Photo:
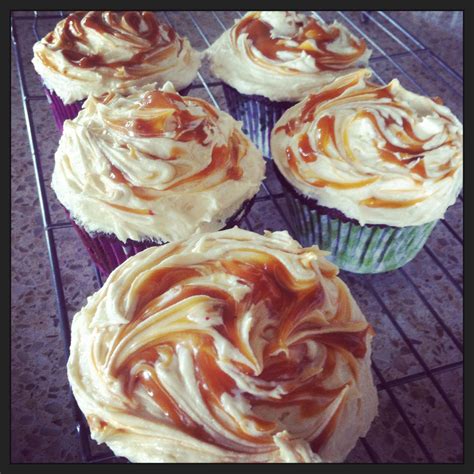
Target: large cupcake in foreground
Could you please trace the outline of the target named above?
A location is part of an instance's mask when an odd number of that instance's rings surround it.
[[[43,81],[50,99],[57,124],[60,130],[65,119],[73,119],[81,108],[82,100],[91,95],[99,96],[117,87],[124,88],[152,83],[156,83],[161,86],[168,81],[172,81],[178,91],[188,86],[194,79],[200,66],[200,54],[193,50],[188,40],[179,36],[169,25],[159,22],[154,13],[143,11],[118,12],[114,11],[83,11],[73,13],[58,23],[55,29],[34,45],[33,65]]]
[[[64,129],[55,158],[52,186],[59,200],[70,214],[82,238],[96,263],[107,274],[127,257],[147,246],[186,238],[196,233],[218,230],[237,222],[258,190],[264,177],[264,161],[261,154],[240,129],[240,124],[227,114],[216,109],[203,100],[193,97],[180,96],[168,82],[161,91],[150,85],[121,94],[117,90],[98,98],[90,96],[76,119],[64,122]]]
[[[370,71],[361,71],[339,79],[285,112],[273,130],[271,142],[272,156],[284,185],[289,191],[287,198],[289,213],[298,239],[306,245],[316,243],[322,248],[330,252],[332,261],[345,270],[363,273],[374,273],[396,269],[410,261],[421,249],[437,222],[455,201],[462,186],[463,153],[462,140],[463,131],[461,123],[439,99],[424,97],[404,89],[396,79],[384,86],[370,83]]]
[[[74,395],[89,424],[92,438],[133,462],[224,462],[228,463],[271,462],[340,462],[368,430],[377,412],[377,396],[370,369],[371,342],[373,331],[345,285],[337,276],[338,271],[317,247],[303,248],[285,232],[267,233],[263,236],[234,228],[146,250],[128,260],[113,272],[100,290],[89,298],[87,304],[73,319],[68,376]]]
[[[316,91],[340,76],[352,72],[360,66],[367,65],[371,51],[367,49],[364,40],[356,38],[341,24],[337,22],[328,25],[310,16],[293,12],[277,11],[249,12],[230,29],[224,32],[206,52],[213,74],[225,82],[224,90],[229,110],[233,116],[244,123],[244,129],[261,149],[265,156],[269,156],[269,136],[274,124],[285,109],[306,97],[308,93]]]

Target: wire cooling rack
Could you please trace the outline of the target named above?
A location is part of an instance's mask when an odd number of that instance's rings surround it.
[[[462,458],[462,447],[454,459],[446,455],[441,460],[431,436],[426,436],[426,413],[420,408],[414,410],[402,389],[417,382],[426,383],[438,401],[438,409],[448,413],[447,424],[443,429],[456,431],[462,445],[463,420],[459,405],[454,401],[462,392],[462,386],[452,387],[441,382],[443,374],[463,370],[462,309],[452,310],[433,296],[431,281],[433,272],[443,284],[446,292],[453,294],[462,302],[462,263],[459,257],[460,274],[452,263],[453,256],[440,252],[432,236],[424,249],[411,263],[389,275],[354,275],[341,271],[341,276],[349,285],[379,335],[383,344],[374,344],[373,367],[380,396],[386,405],[391,405],[396,417],[405,426],[403,435],[414,442],[413,450],[421,454],[404,460],[406,462],[460,462]],[[463,77],[386,12],[325,12],[311,13],[326,21],[338,20],[359,36],[364,38],[373,52],[370,65],[375,70],[375,78],[383,83],[397,76],[406,87],[416,92],[431,96],[440,95],[460,118],[462,111]],[[65,12],[35,12],[15,12],[11,18],[11,35],[36,182],[57,307],[66,355],[69,355],[70,329],[65,296],[58,257],[56,231],[72,226],[69,222],[54,222],[49,211],[47,187],[43,173],[44,160],[53,158],[41,156],[31,103],[42,100],[48,108],[45,94],[30,94],[22,50],[22,41],[17,32],[19,22],[30,22],[36,39],[46,34],[40,27],[46,22],[53,23],[65,16]],[[197,49],[204,49],[232,24],[233,19],[243,16],[243,12],[157,12],[159,17],[177,29],[180,34],[188,35]],[[284,210],[284,191],[269,170],[253,207],[241,227],[261,232],[265,228],[276,230],[286,227],[292,234],[293,230]],[[391,303],[390,296],[396,290],[391,287],[400,287],[402,292],[397,301],[415,299],[416,315],[427,313],[422,323],[428,328],[436,328],[439,337],[447,340],[451,349],[449,360],[441,360],[431,357],[425,346],[425,340],[417,338],[412,327]],[[117,458],[104,446],[98,454],[96,444],[91,439],[86,421],[73,399],[74,416],[84,462],[125,462],[123,458]],[[387,457],[386,438],[370,433],[360,441],[347,461],[383,463],[401,461],[396,455]],[[456,249],[458,258],[462,252],[462,211],[463,199],[461,195],[456,204],[436,226],[439,237]],[[395,346],[403,345],[405,355],[413,360],[413,367],[407,375],[390,376],[383,364],[384,356],[389,349],[387,333]],[[207,77],[206,71],[202,68],[188,95],[200,95],[208,99],[217,107],[226,108],[220,88],[220,82]],[[431,78],[430,82],[422,81],[419,70]],[[102,284],[101,273],[95,268],[98,281]],[[380,316],[376,324],[371,318],[375,313]]]

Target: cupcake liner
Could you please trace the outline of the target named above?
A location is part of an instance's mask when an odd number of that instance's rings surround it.
[[[295,237],[304,247],[316,244],[322,249],[332,253],[327,258],[343,270],[355,273],[380,273],[394,270],[403,266],[413,259],[423,247],[436,224],[437,220],[418,226],[396,227],[385,225],[375,225],[369,224],[362,226],[355,220],[348,218],[339,211],[317,205],[316,201],[303,196],[295,191],[277,169],[277,174],[286,190],[285,197],[289,220],[296,233]]]
[[[162,241],[146,240],[142,241],[128,240],[124,243],[112,234],[107,234],[99,232],[89,234],[83,227],[76,223],[67,210],[65,210],[68,217],[92,259],[99,268],[104,279],[117,267],[130,257],[150,247],[163,245],[168,242]],[[244,203],[235,214],[227,220],[224,229],[230,228],[239,224],[248,212],[254,200],[254,197]]]
[[[86,248],[89,254],[100,270],[103,276],[106,277],[117,267],[130,257],[149,247],[161,245],[166,242],[146,241],[137,242],[139,241],[128,240],[125,244],[111,234],[98,233],[90,234],[77,224],[71,219],[72,224]]]
[[[50,90],[46,87],[44,87],[45,92],[53,114],[57,128],[62,133],[64,121],[68,119],[74,119],[78,114],[82,107],[84,100],[75,102],[69,105],[65,105],[58,95],[53,91]]]
[[[243,132],[250,137],[250,138],[262,152],[265,157],[270,158],[270,137],[273,127],[285,111],[295,104],[290,102],[274,102],[262,96],[254,95],[242,95],[235,89],[224,83],[223,88],[226,101],[229,112],[235,119],[243,122]]]

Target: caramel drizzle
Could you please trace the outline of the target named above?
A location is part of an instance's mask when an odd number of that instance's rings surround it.
[[[136,74],[135,67],[139,66],[141,70],[143,64],[157,63],[170,56],[176,48],[180,51],[182,47],[182,40],[169,25],[160,23],[152,12],[139,12],[135,11],[121,12],[110,12],[92,11],[88,12],[74,12],[58,24],[54,31],[45,36],[43,43],[49,50],[60,51],[64,58],[71,64],[80,68],[87,69],[102,67],[115,69],[120,68],[129,76]],[[84,52],[84,47],[87,47],[86,31],[93,30],[100,34],[106,34],[129,43],[139,51],[127,60],[109,62],[100,54],[95,54]],[[45,64],[58,70],[43,54],[39,56]],[[144,31],[140,31],[140,25],[143,21],[146,26]]]
[[[311,181],[307,181],[305,177],[300,173],[296,157],[290,146],[288,148],[287,146],[286,151],[289,168],[302,180],[306,181],[309,185],[320,188],[329,187],[337,189],[351,189],[363,187],[372,183],[379,179],[375,176],[366,179],[353,182],[340,182],[332,181],[320,178],[315,179]]]
[[[146,154],[147,158],[154,160],[173,161],[177,159],[182,152],[178,144],[193,141],[205,147],[212,147],[211,154],[211,160],[207,166],[191,176],[180,179],[165,188],[158,190],[153,188],[133,185],[124,173],[115,166],[111,164],[109,176],[114,182],[127,185],[136,197],[144,200],[153,201],[159,198],[164,191],[178,190],[184,186],[194,182],[202,181],[211,176],[222,172],[221,177],[210,182],[207,188],[202,186],[201,190],[209,189],[217,186],[228,180],[237,181],[243,177],[243,170],[240,163],[247,152],[249,146],[242,138],[241,134],[234,130],[231,135],[227,144],[221,145],[213,145],[209,138],[208,130],[215,127],[219,116],[215,109],[203,100],[192,97],[183,97],[178,94],[159,91],[152,91],[145,96],[138,110],[152,109],[158,112],[151,118],[144,119],[138,118],[121,122],[105,120],[106,125],[134,137],[151,138],[170,137],[170,125],[173,130],[172,139],[176,141],[178,146],[173,149],[175,154],[167,158]],[[203,111],[203,115],[193,115],[187,108],[192,105],[200,107]],[[146,214],[148,211],[135,211],[135,213]],[[103,103],[107,103],[107,97],[103,97]],[[121,210],[129,210],[121,206]]]
[[[299,138],[297,151],[299,158],[306,163],[315,162],[320,154],[331,156],[329,149],[331,145],[338,153],[338,157],[347,156],[352,162],[355,158],[352,153],[347,138],[343,137],[344,153],[340,152],[337,145],[335,133],[335,116],[331,114],[331,107],[346,103],[356,102],[379,99],[391,99],[389,106],[407,110],[403,105],[397,103],[390,90],[390,85],[380,87],[366,82],[366,87],[362,89],[349,90],[357,84],[357,78],[352,81],[336,81],[336,86],[319,93],[310,95],[306,100],[299,117],[288,120],[285,124],[276,128],[274,134],[284,132],[287,136],[292,137],[302,130],[304,124],[314,121],[316,115],[324,110],[325,114],[316,122],[317,138],[317,151],[312,148],[308,134],[304,132]],[[407,168],[422,179],[428,178],[424,162],[424,154],[451,143],[449,141],[425,150],[424,145],[434,137],[422,139],[416,135],[410,122],[403,116],[401,128],[396,133],[403,145],[394,145],[387,137],[373,113],[365,110],[358,109],[354,116],[353,120],[366,118],[371,121],[374,128],[385,143],[383,147],[378,148],[379,158],[383,161]],[[310,181],[300,173],[296,155],[290,146],[286,150],[289,167],[300,179],[315,187],[332,187],[338,189],[351,189],[365,186],[374,182],[379,178],[369,175],[366,179],[350,183],[333,182],[322,179],[314,179]],[[369,207],[382,207],[391,208],[408,207],[424,200],[425,198],[403,201],[387,201],[373,198],[369,198],[359,203]],[[395,120],[391,117],[381,117],[385,128],[396,126]],[[438,181],[454,175],[454,170],[448,170]],[[440,172],[446,169],[446,165],[440,165]]]
[[[259,13],[246,16],[235,26],[234,43],[235,48],[240,35],[247,34],[248,41],[264,56],[270,60],[279,61],[278,53],[283,51],[298,55],[304,51],[313,58],[319,70],[339,70],[347,68],[357,61],[366,51],[366,45],[364,39],[356,40],[350,37],[350,46],[356,50],[351,53],[338,53],[328,50],[329,45],[338,39],[341,33],[337,27],[326,28],[313,18],[309,18],[305,26],[301,23],[302,31],[292,37],[291,40],[297,42],[298,46],[288,46],[283,39],[271,37],[272,26],[259,19]],[[255,56],[247,43],[246,52],[254,62],[262,63],[261,59]],[[315,40],[316,48],[311,44],[310,40]],[[289,71],[296,71],[291,68],[284,68]]]
[[[416,199],[401,201],[393,201],[380,199],[372,197],[360,201],[360,204],[368,207],[375,208],[403,208],[410,207],[422,201],[426,198],[421,197]]]
[[[346,385],[331,389],[325,388],[324,383],[335,371],[340,357],[346,361],[357,379],[358,361],[366,355],[366,335],[374,333],[368,322],[351,322],[352,312],[347,289],[335,275],[331,275],[339,292],[339,305],[332,320],[323,322],[314,316],[325,302],[325,293],[319,280],[295,281],[285,265],[268,253],[251,249],[246,252],[239,248],[239,260],[234,259],[230,253],[224,259],[183,267],[158,267],[137,289],[137,301],[134,316],[130,323],[122,327],[109,352],[108,364],[112,369],[112,375],[122,381],[130,399],[140,384],[163,412],[171,424],[193,437],[224,447],[225,440],[207,431],[190,418],[165,389],[156,375],[154,365],[159,360],[171,359],[176,353],[176,345],[186,345],[191,351],[200,393],[207,407],[218,423],[241,439],[260,445],[271,444],[273,435],[281,429],[275,422],[257,414],[260,407],[275,408],[296,407],[302,420],[315,418],[340,396]],[[265,301],[274,335],[266,341],[263,353],[263,369],[256,375],[251,367],[231,360],[236,369],[252,377],[258,386],[264,381],[274,386],[282,384],[288,392],[280,398],[256,397],[248,393],[241,393],[253,408],[245,420],[223,417],[222,394],[233,395],[238,388],[235,381],[218,364],[219,357],[209,330],[197,328],[180,332],[171,328],[166,332],[166,317],[178,311],[186,318],[187,311],[191,308],[187,302],[192,297],[200,297],[212,302],[213,312],[219,311],[223,323],[213,327],[252,362],[253,358],[239,335],[239,322],[248,310],[258,302]],[[156,321],[158,337],[141,347],[134,347],[134,352],[118,365],[113,363],[120,340],[136,331],[139,325],[155,314],[163,315]],[[216,271],[235,276],[251,288],[241,301],[236,301],[225,290],[196,283],[192,280]],[[313,340],[326,348],[327,356],[321,370],[316,370],[304,349],[306,340]],[[319,445],[327,441],[334,428],[334,416],[315,441]],[[245,429],[245,421],[252,421],[260,433],[256,437]],[[255,318],[266,317],[256,313]],[[283,347],[287,352],[276,350]],[[180,303],[185,306],[176,307]]]

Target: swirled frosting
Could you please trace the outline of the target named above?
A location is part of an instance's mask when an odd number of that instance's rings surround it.
[[[355,38],[342,24],[335,22],[330,25],[320,22],[313,17],[293,12],[270,11],[248,13],[231,28],[223,33],[206,52],[213,74],[244,94],[258,94],[275,101],[300,101],[310,92],[331,82],[337,77],[352,71],[361,65],[367,65],[371,52],[366,46],[364,40]]]
[[[257,193],[264,175],[264,161],[261,154],[242,132],[240,124],[227,114],[216,109],[203,100],[194,97],[180,96],[168,82],[160,91],[152,85],[131,89],[126,95],[115,91],[98,98],[90,96],[78,116],[72,121],[66,120],[55,159],[52,186],[59,200],[81,226],[90,233],[99,232],[113,234],[124,242],[128,239],[139,240],[175,241],[199,232],[214,231],[224,227],[226,220],[235,214],[243,204]]]
[[[146,250],[129,259],[114,271],[100,290],[89,298],[87,304],[73,319],[68,375],[77,402],[88,420],[93,438],[108,445],[115,453],[135,462],[317,462],[341,461],[367,431],[377,411],[377,397],[370,370],[370,343],[373,332],[345,285],[337,276],[337,269],[317,247],[303,248],[285,232],[258,234],[234,228]]]
[[[271,148],[274,161],[285,178],[303,195],[317,200],[320,205],[338,210],[362,224],[383,224],[400,227],[423,224],[442,218],[447,208],[454,203],[462,185],[462,125],[446,106],[442,105],[441,99],[424,97],[404,89],[396,79],[383,86],[369,82],[370,71],[362,70],[335,81],[286,111],[272,131]]]
[[[187,38],[182,38],[169,26],[159,22],[153,12],[140,12],[91,11],[87,12],[74,12],[58,23],[56,28],[33,46],[34,55],[33,63],[36,70],[43,79],[47,87],[52,90],[67,104],[83,99],[92,94],[98,96],[115,88],[135,86],[156,82],[161,86],[167,81],[172,81],[178,90],[188,86],[193,80],[200,66],[200,54],[192,48]]]

